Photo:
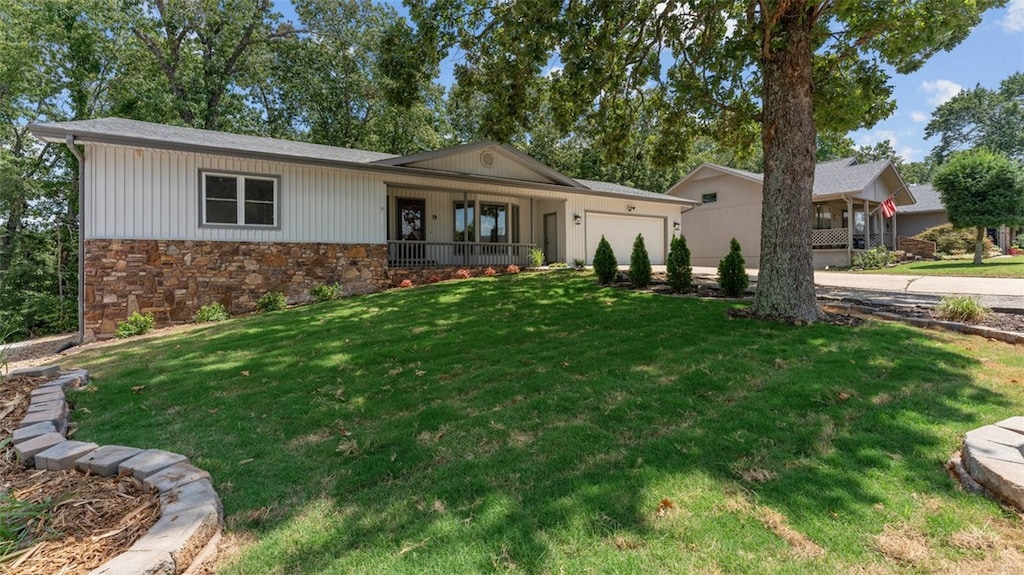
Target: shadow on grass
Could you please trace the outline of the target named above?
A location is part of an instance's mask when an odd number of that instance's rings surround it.
[[[79,437],[102,443],[155,446],[184,453],[211,472],[224,501],[229,527],[260,538],[227,572],[257,572],[271,564],[276,572],[473,572],[517,568],[529,573],[569,570],[650,570],[656,563],[654,548],[717,543],[720,557],[682,553],[676,568],[758,569],[759,558],[742,552],[750,545],[779,545],[758,528],[721,512],[722,493],[739,490],[784,513],[800,530],[819,540],[862,537],[863,531],[882,528],[873,508],[915,492],[951,492],[942,464],[960,433],[980,424],[983,410],[1003,410],[1016,403],[972,381],[976,360],[937,344],[928,336],[894,324],[798,327],[727,318],[728,303],[600,289],[585,275],[524,275],[437,285],[352,299],[238,320],[176,337],[82,356],[97,380],[97,391],[78,396]],[[694,515],[687,527],[659,525],[658,504],[665,497]],[[650,555],[624,557],[612,540],[640,541]]]

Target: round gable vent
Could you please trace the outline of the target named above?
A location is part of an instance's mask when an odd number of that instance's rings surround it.
[[[493,166],[495,160],[492,152],[488,151],[483,151],[480,156],[480,161],[482,165],[489,168]]]

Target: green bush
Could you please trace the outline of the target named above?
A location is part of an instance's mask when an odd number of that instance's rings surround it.
[[[340,283],[330,284],[318,285],[312,288],[310,293],[316,303],[334,300],[342,296],[343,291]]]
[[[718,281],[720,289],[727,297],[741,297],[745,292],[749,284],[749,279],[745,270],[745,261],[742,255],[740,243],[733,237],[730,242],[730,251],[720,262],[718,266]]]
[[[651,281],[651,265],[649,255],[646,249],[642,234],[638,234],[634,242],[630,258],[630,266],[628,272],[629,279],[635,288],[644,288],[650,285]]]
[[[918,234],[913,238],[935,242],[937,253],[955,255],[975,252],[976,230],[971,228],[954,229],[951,223],[938,226],[927,229]],[[995,247],[990,238],[986,236],[984,240],[984,254],[993,251]]]
[[[679,236],[672,239],[666,264],[667,272],[667,283],[672,291],[679,293],[690,291],[693,287],[693,278],[691,262],[691,255],[684,236]]]
[[[194,314],[193,319],[195,323],[201,323],[222,321],[231,317],[225,307],[220,302],[215,302],[203,306]]]
[[[878,246],[855,255],[852,263],[854,268],[866,270],[875,269],[881,269],[897,262],[897,256],[888,250],[885,246]]]
[[[575,258],[573,261],[573,264],[576,269],[580,270],[584,269],[586,264],[584,259]]]
[[[531,266],[535,268],[543,266],[544,261],[544,253],[542,250],[535,248],[531,248],[530,253],[530,258]]]
[[[52,501],[48,499],[40,502],[23,501],[19,500],[9,493],[5,492],[0,495],[0,508],[3,512],[0,516],[0,566],[13,559],[20,548],[25,547],[33,531],[28,527],[32,524],[37,524],[48,518]]]
[[[936,309],[939,317],[945,320],[950,321],[973,323],[978,321],[985,317],[991,310],[982,304],[976,297],[970,296],[949,296],[942,299]]]
[[[1020,248],[1024,248],[1024,233],[1021,233],[1017,235],[1015,239],[1015,243],[1016,247]]]
[[[0,325],[0,382],[2,382],[7,373],[8,363],[8,357],[6,344],[8,344],[16,332],[18,331],[12,328],[7,328]]]
[[[155,317],[151,311],[143,315],[136,311],[131,314],[126,320],[118,323],[115,334],[117,338],[126,338],[147,333],[155,326]]]
[[[283,293],[274,291],[266,293],[257,300],[256,305],[257,312],[270,312],[285,309],[287,305],[286,299]]]
[[[603,235],[595,252],[592,262],[593,267],[598,279],[599,283],[604,284],[611,283],[615,278],[618,270],[617,261],[612,248]]]

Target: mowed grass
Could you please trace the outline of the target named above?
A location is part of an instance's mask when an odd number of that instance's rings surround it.
[[[974,265],[968,255],[966,259],[912,262],[878,270],[869,270],[860,273],[879,274],[951,276],[973,277],[1024,278],[1024,256],[1010,256],[985,259],[981,265]]]
[[[211,474],[224,502],[230,552],[218,573],[848,573],[1014,570],[1024,548],[1019,517],[983,497],[964,493],[942,467],[967,430],[1024,412],[1024,354],[1009,345],[885,323],[802,327],[727,317],[728,302],[662,296],[597,287],[592,275],[567,272],[468,280],[394,291],[233,320],[158,340],[134,341],[74,356],[94,377],[94,388],[73,395],[79,441],[163,448],[185,454]]]

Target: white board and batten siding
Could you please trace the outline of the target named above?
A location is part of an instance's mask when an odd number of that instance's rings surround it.
[[[86,218],[85,233],[87,238],[282,242],[383,243],[385,235],[385,212],[387,188],[381,175],[279,162],[270,162],[202,154],[91,144],[86,151]],[[279,224],[276,228],[200,226],[200,170],[278,177]]]

